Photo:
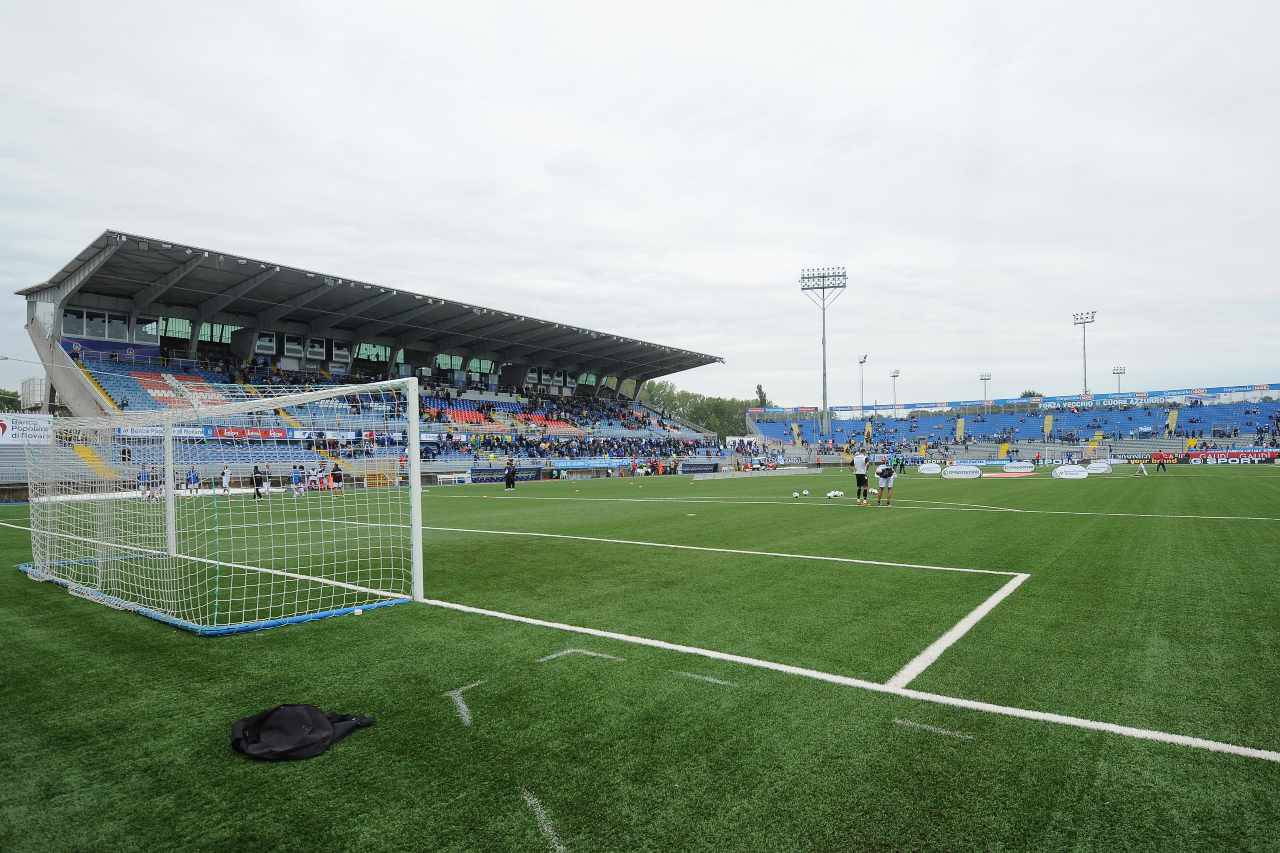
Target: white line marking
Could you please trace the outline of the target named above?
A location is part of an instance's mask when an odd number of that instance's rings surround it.
[[[1177,520],[1280,521],[1280,517],[1233,516],[1223,515],[1186,515],[1142,513],[1071,511],[999,507],[971,504],[945,506],[895,506],[901,510],[971,512],[1008,512],[1051,515],[1166,519]],[[771,505],[801,507],[836,507],[866,509],[855,504],[812,500],[728,499],[694,497],[682,498],[586,498],[554,496],[495,496],[500,500],[672,503],[691,503],[737,505]],[[442,495],[447,498],[470,499],[489,496],[467,495]],[[896,501],[922,502],[915,500],[895,496]]]
[[[735,687],[734,683],[728,681],[713,677],[685,671],[671,671],[676,675],[687,678],[722,686]]]
[[[895,718],[893,722],[898,725],[942,735],[959,738],[967,740],[974,740],[973,736],[965,733],[953,731],[938,727],[899,718]]]
[[[537,663],[542,663],[566,656],[573,655],[579,655],[602,658],[617,661],[622,661],[626,659],[614,655],[582,649],[570,648],[540,658],[535,661]]]
[[[560,839],[543,806],[538,798],[527,789],[521,789],[522,796],[537,821],[540,830],[546,839],[551,849],[557,853],[564,853],[567,849]]]
[[[440,600],[428,599],[426,605],[562,631],[597,637],[764,669],[839,685],[931,703],[1088,730],[1279,763],[1280,752],[1238,745],[1196,737],[1140,728],[1047,712],[998,705],[986,702],[923,692],[810,669],[702,648],[586,627],[576,626]]]
[[[906,502],[915,503],[934,504],[955,507],[959,507],[999,511],[1020,512],[1020,510],[1004,507],[945,501],[904,498],[898,498],[898,500]]]
[[[891,562],[833,556],[798,554],[677,544],[550,533],[428,526],[424,525],[422,529],[432,531],[534,537],[617,544],[692,551],[805,560],[825,561],[852,564],[991,575],[1011,577],[1022,573],[1003,570],[994,570]]]
[[[322,577],[305,575],[281,570],[205,558],[182,554],[169,554],[163,550],[142,548],[115,542],[106,542],[90,538],[44,530],[34,532],[33,528],[0,521],[0,526],[23,530],[54,537],[92,544],[104,545],[152,557],[167,559],[183,559],[210,565],[227,567],[297,579],[395,599],[410,599],[408,594],[395,592],[357,585]],[[355,525],[361,522],[347,522]]]
[[[472,726],[472,717],[468,706],[462,696],[463,692],[484,683],[483,680],[447,692],[442,695],[451,699],[462,723],[466,727]]]
[[[1025,574],[1019,574],[1010,580],[907,664],[887,682],[888,686],[896,688],[905,687],[931,665],[951,646],[959,640],[993,609],[1031,576]]]

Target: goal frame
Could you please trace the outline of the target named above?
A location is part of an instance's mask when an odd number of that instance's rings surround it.
[[[222,636],[314,620],[397,604],[426,601],[422,534],[421,445],[419,410],[419,382],[416,376],[370,383],[334,385],[275,396],[265,395],[212,406],[202,406],[193,395],[185,395],[188,405],[160,411],[139,412],[91,418],[55,418],[53,435],[61,428],[110,432],[122,429],[159,428],[162,459],[159,475],[164,485],[160,495],[163,504],[164,556],[177,560],[190,560],[289,577],[302,581],[379,595],[381,599],[365,603],[225,625],[206,625],[163,612],[140,602],[122,599],[91,584],[81,583],[50,570],[54,567],[36,562],[47,548],[34,548],[33,561],[17,567],[35,581],[48,581],[66,588],[70,593],[118,609],[130,611],[205,636]],[[177,480],[178,466],[175,448],[175,425],[201,418],[215,418],[287,408],[347,395],[381,393],[398,390],[404,399],[406,473],[408,490],[408,593],[394,593],[323,578],[208,559],[182,553],[178,543]],[[41,526],[39,513],[33,513],[32,530],[33,545],[39,537],[56,537],[129,551],[148,551],[125,544],[78,536]],[[37,496],[34,478],[29,479],[29,497],[33,507],[40,501],[66,500],[57,496]],[[36,471],[41,446],[27,446],[28,470]],[[119,499],[111,494],[89,494],[77,499]]]

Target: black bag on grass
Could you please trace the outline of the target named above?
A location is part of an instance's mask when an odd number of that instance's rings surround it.
[[[278,706],[234,722],[232,729],[232,749],[255,759],[273,761],[311,758],[326,751],[330,746],[359,728],[374,725],[374,718],[328,713],[312,705],[291,704]]]

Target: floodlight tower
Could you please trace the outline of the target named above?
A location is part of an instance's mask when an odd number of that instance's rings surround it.
[[[858,363],[860,370],[860,399],[859,416],[865,418],[865,365],[868,359],[869,354],[864,353],[859,359]]]
[[[830,410],[828,402],[827,347],[826,316],[828,307],[836,301],[847,286],[847,273],[844,267],[802,269],[799,281],[801,291],[816,305],[820,308],[821,318],[821,366],[822,388],[821,430],[828,438],[831,434]]]
[[[898,404],[898,400],[896,388],[896,384],[897,380],[900,376],[900,369],[894,369],[890,374],[893,390],[893,414],[894,418],[899,417]]]
[[[1126,374],[1126,367],[1122,366],[1114,366],[1112,372],[1116,377],[1117,383],[1117,393],[1121,393],[1121,377]]]
[[[1082,333],[1082,354],[1083,376],[1083,394],[1089,394],[1087,374],[1087,326],[1095,322],[1096,311],[1087,311],[1085,312],[1078,312],[1073,314],[1073,324],[1081,327]]]
[[[978,377],[983,384],[983,395],[984,409],[990,406],[988,402],[989,398],[988,394],[989,382],[992,378],[992,374],[989,372],[981,372]]]

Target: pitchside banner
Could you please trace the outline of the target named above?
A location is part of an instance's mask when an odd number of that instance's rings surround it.
[[[52,443],[52,415],[2,414],[0,418],[0,445],[48,445]]]
[[[1280,456],[1280,451],[1274,450],[1232,450],[1228,451],[1190,451],[1185,454],[1189,459],[1191,464],[1216,464],[1220,463],[1235,464],[1246,464],[1262,462],[1272,462]]]
[[[251,438],[258,439],[287,439],[288,431],[283,428],[267,428],[220,426],[207,426],[203,428],[206,437],[216,438],[245,439]]]
[[[472,483],[496,483],[503,482],[505,477],[505,468],[471,468],[470,473]],[[541,479],[541,468],[535,467],[516,467],[516,480],[521,481],[536,481]]]

